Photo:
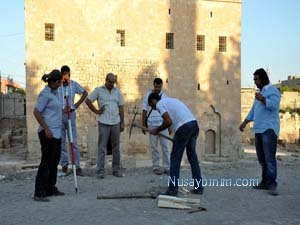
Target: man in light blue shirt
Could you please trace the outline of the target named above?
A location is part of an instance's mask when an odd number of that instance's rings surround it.
[[[63,111],[62,124],[61,130],[62,136],[61,145],[62,143],[61,152],[61,156],[60,163],[62,167],[62,172],[66,174],[68,173],[69,155],[72,153],[67,151],[66,146],[66,133],[70,139],[69,129],[71,130],[73,139],[74,153],[74,157],[76,169],[76,175],[82,176],[83,175],[82,171],[80,167],[80,155],[77,140],[76,117],[76,111],[79,106],[84,101],[88,94],[86,90],[82,87],[75,81],[70,79],[71,72],[68,66],[64,65],[61,69],[61,72],[63,76],[63,84],[58,88],[59,100],[62,106]],[[71,129],[68,126],[67,110],[70,110]],[[74,104],[75,98],[75,94],[81,95],[80,99]],[[66,96],[70,96],[68,98],[69,109],[67,109],[67,100]]]
[[[276,180],[277,174],[277,168],[276,157],[277,141],[279,133],[280,125],[279,113],[280,105],[280,93],[277,88],[270,83],[268,76],[264,69],[261,68],[255,71],[254,76],[254,80],[255,84],[260,91],[255,94],[255,99],[252,107],[245,120],[240,126],[240,130],[243,131],[247,124],[251,121],[255,122],[253,128],[255,135],[255,141],[257,157],[260,164],[262,168],[262,180],[258,186],[254,186],[255,189],[262,189],[269,190],[269,194],[274,195],[278,195],[277,190],[276,192],[277,184]]]

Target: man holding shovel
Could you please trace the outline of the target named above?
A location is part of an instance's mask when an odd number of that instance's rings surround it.
[[[170,161],[171,161],[170,168],[169,184],[168,190],[164,194],[173,196],[177,196],[178,188],[178,183],[180,172],[180,168],[181,162],[183,155],[184,149],[186,148],[187,157],[191,166],[193,180],[195,181],[195,185],[191,193],[196,194],[203,194],[202,180],[200,168],[198,159],[196,151],[196,143],[199,132],[198,124],[196,119],[192,113],[186,105],[182,102],[175,98],[171,98],[167,97],[161,99],[158,93],[151,93],[148,99],[148,103],[151,107],[159,112],[163,119],[163,123],[158,127],[151,130],[150,133],[153,135],[157,135],[161,131],[170,128],[175,132],[171,154]]]

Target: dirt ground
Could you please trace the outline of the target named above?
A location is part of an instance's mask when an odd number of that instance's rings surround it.
[[[253,148],[247,148],[244,158],[234,163],[224,163],[201,162],[202,175],[207,179],[232,179],[232,186],[206,186],[203,194],[200,198],[200,205],[208,210],[191,214],[186,210],[166,209],[158,208],[156,199],[97,200],[97,195],[104,195],[122,193],[146,193],[152,190],[166,190],[168,178],[166,175],[160,176],[154,175],[150,168],[142,168],[127,170],[125,178],[118,178],[108,175],[103,180],[97,179],[93,168],[85,168],[85,177],[78,177],[79,193],[75,194],[72,176],[58,178],[58,186],[60,190],[65,192],[66,196],[51,197],[49,202],[37,202],[32,200],[36,170],[16,172],[9,168],[7,160],[4,156],[0,157],[1,164],[0,171],[0,225],[15,225],[19,224],[26,225],[91,225],[102,224],[106,225],[129,224],[146,225],[151,224],[172,225],[183,224],[194,225],[199,224],[210,225],[238,225],[261,225],[300,224],[300,152],[279,151],[278,158],[278,185],[279,196],[269,196],[266,191],[255,190],[248,186],[233,186],[238,179],[245,179],[245,185],[248,178],[260,178],[260,169],[255,157]],[[189,166],[184,166],[181,171],[181,178],[191,178]],[[187,197],[199,198],[199,196],[190,195]],[[13,162],[13,168],[17,167]]]

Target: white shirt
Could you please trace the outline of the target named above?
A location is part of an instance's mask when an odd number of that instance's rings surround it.
[[[161,125],[163,120],[161,116],[158,111],[153,109],[147,120],[147,125],[150,127],[156,127]],[[142,110],[143,110],[147,111],[147,115],[148,115],[151,109],[151,108],[148,103],[148,99],[149,95],[154,91],[150,90],[152,91],[149,91],[144,95],[142,103]],[[162,92],[160,92],[161,99],[162,98],[167,97],[166,93]]]
[[[167,112],[172,120],[172,124],[171,129],[175,132],[183,125],[188,122],[196,120],[196,119],[190,110],[184,103],[179,100],[175,98],[164,97],[166,98],[162,98],[156,105],[156,108],[162,117],[164,115],[163,114]]]

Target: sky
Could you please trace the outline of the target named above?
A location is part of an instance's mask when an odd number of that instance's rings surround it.
[[[257,69],[262,67],[268,70],[271,82],[276,83],[280,80],[285,80],[290,75],[300,75],[300,42],[300,15],[299,11],[300,7],[300,0],[243,0],[242,7],[242,24],[241,57],[241,81],[242,87],[253,87],[253,72]],[[25,85],[25,69],[24,65],[25,59],[24,1],[25,0],[0,0],[0,72],[3,77],[10,77],[24,85]]]

